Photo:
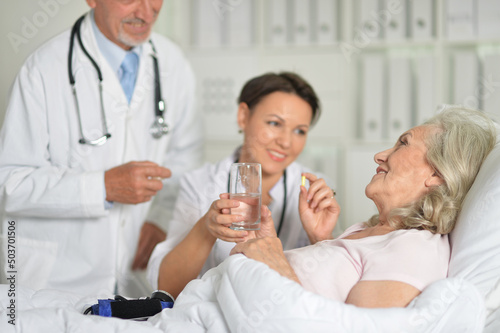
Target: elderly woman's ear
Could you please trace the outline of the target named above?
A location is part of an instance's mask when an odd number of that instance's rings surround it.
[[[442,185],[445,182],[437,172],[435,172],[427,178],[425,182],[425,186],[428,187],[434,187]]]

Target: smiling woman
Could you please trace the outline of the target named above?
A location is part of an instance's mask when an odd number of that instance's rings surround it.
[[[394,147],[376,154],[374,159],[378,166],[375,174],[365,190],[367,197],[374,201],[379,212],[366,223],[356,223],[334,240],[317,237],[318,242],[314,245],[284,252],[279,239],[275,237],[274,230],[264,227],[274,222],[267,215],[262,221],[262,229],[257,238],[235,246],[231,253],[242,253],[249,257],[267,264],[284,276],[301,284],[305,289],[336,300],[364,307],[405,307],[428,285],[447,276],[450,251],[447,234],[452,231],[463,201],[486,157],[495,145],[496,133],[493,122],[481,112],[455,107],[441,112],[422,125],[411,129],[401,135]],[[335,223],[337,216],[325,214],[314,223]],[[311,220],[301,211],[301,217],[304,224]]]
[[[419,126],[404,133],[399,139],[395,146],[382,152],[377,153],[374,159],[379,166],[376,171],[376,174],[366,188],[365,195],[375,203],[380,214],[380,221],[387,221],[389,212],[396,208],[401,207],[408,202],[412,202],[423,196],[430,188],[435,187],[443,183],[442,179],[431,166],[428,162],[426,157],[427,149],[424,139],[437,132],[437,128],[426,126]]]
[[[239,127],[244,134],[244,142],[238,158],[239,162],[258,163],[262,164],[263,189],[263,204],[268,205],[271,200],[269,191],[282,176],[284,171],[301,153],[306,143],[307,137],[313,118],[318,112],[317,103],[311,105],[302,97],[291,92],[275,91],[259,98],[257,103],[251,99],[251,89],[243,89],[240,99],[237,118]],[[275,78],[270,76],[263,79],[270,80]]]
[[[294,94],[282,92],[274,92],[263,98],[251,111],[246,103],[241,101],[238,112],[238,123],[244,134],[244,142],[240,157],[240,161],[251,162],[258,162],[262,164],[263,176],[266,177],[282,173],[286,166],[295,160],[302,151],[305,145],[311,121],[312,114],[311,107],[307,102]]]
[[[376,203],[377,207],[381,204],[377,197],[381,197],[383,192],[392,192],[393,200],[400,200],[391,204],[389,199],[382,199],[387,207],[369,220],[368,225],[375,225],[386,222],[394,228],[408,229],[413,228],[428,230],[433,233],[446,234],[452,230],[463,201],[476,176],[483,161],[494,145],[496,138],[490,134],[496,132],[491,122],[482,112],[459,108],[450,108],[434,117],[422,125],[414,128],[403,134],[394,147],[375,155],[375,161],[380,165],[377,170],[385,173],[383,180],[385,189],[376,194],[377,181],[374,177],[366,189],[366,195]],[[401,186],[391,189],[396,183],[399,176]],[[419,170],[420,174],[410,175],[411,170]],[[403,181],[403,175],[409,177]]]
[[[309,224],[304,224],[298,215],[300,209],[313,211],[317,214],[339,214],[338,205],[327,182],[294,161],[304,149],[309,131],[319,117],[319,101],[313,89],[303,78],[293,73],[268,73],[252,79],[245,84],[238,100],[237,124],[244,136],[242,146],[231,156],[214,165],[208,164],[186,175],[181,181],[181,188],[173,218],[169,226],[167,240],[156,247],[148,265],[148,276],[153,285],[176,296],[188,282],[223,261],[237,242],[242,242],[253,236],[252,232],[229,229],[231,222],[241,221],[242,216],[229,214],[230,208],[238,206],[238,201],[229,199],[228,189],[229,166],[235,162],[261,163],[262,169],[262,204],[268,207],[276,223],[273,227],[287,250],[307,245],[315,240],[317,234],[328,238],[336,224],[328,224],[312,232]],[[299,207],[299,193],[309,198],[305,207]],[[301,176],[308,178],[309,190],[301,185]],[[269,214],[268,208],[263,208],[263,215]]]

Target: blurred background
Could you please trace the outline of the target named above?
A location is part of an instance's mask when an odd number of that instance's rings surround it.
[[[212,162],[228,155],[243,140],[236,125],[237,97],[243,84],[250,78],[268,71],[296,71],[310,82],[321,99],[322,115],[319,122],[310,133],[307,146],[300,158],[302,163],[329,176],[334,182],[342,210],[339,231],[377,212],[371,201],[364,197],[364,188],[375,173],[376,165],[372,158],[375,153],[392,145],[401,133],[432,116],[441,104],[462,104],[500,116],[500,0],[164,0],[163,8],[154,30],[169,37],[181,46],[191,63],[197,79],[197,107],[205,114],[205,160]],[[84,0],[16,0],[2,3],[0,15],[1,40],[0,125],[3,120],[11,84],[26,57],[46,40],[69,27],[88,7]]]

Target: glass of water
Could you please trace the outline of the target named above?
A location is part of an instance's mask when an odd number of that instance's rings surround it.
[[[240,215],[244,217],[244,221],[232,223],[230,228],[236,230],[260,230],[261,214],[261,188],[262,184],[261,165],[258,163],[235,163],[231,165],[230,174],[230,199],[238,200],[240,203],[239,207],[233,208],[231,210],[231,214]]]

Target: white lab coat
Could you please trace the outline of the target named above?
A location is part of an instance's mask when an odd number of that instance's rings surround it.
[[[194,93],[194,79],[192,71],[179,49],[166,38],[153,33],[152,38],[158,54],[162,92],[167,108],[165,117],[171,133],[159,139],[153,139],[148,130],[154,119],[154,74],[150,43],[144,43],[133,97],[129,106],[118,79],[98,49],[88,14],[81,27],[83,43],[102,70],[104,107],[111,138],[104,145],[97,147],[79,144],[79,122],[68,78],[67,61],[70,34],[69,30],[52,39],[32,54],[23,66],[15,81],[3,128],[0,134],[0,207],[4,251],[8,220],[15,220],[17,284],[35,289],[54,288],[92,294],[114,292],[116,283],[120,294],[134,297],[147,295],[152,288],[130,270],[142,223],[147,219],[160,224],[168,222],[173,202],[167,202],[175,197],[180,174],[198,165],[201,161],[202,139],[202,120],[193,107]],[[164,190],[151,202],[135,205],[114,204],[110,210],[105,209],[104,171],[133,160],[138,161],[149,160],[170,168],[174,176],[164,183]],[[103,135],[96,71],[78,46],[75,38],[73,65],[84,133],[87,138],[94,139]]]
[[[183,240],[196,223],[209,209],[213,201],[218,199],[220,193],[227,193],[230,166],[237,158],[238,150],[233,155],[224,159],[215,164],[207,164],[184,175],[181,180],[181,187],[175,207],[173,218],[169,225],[167,239],[156,246],[148,264],[148,279],[153,288],[157,288],[157,283],[161,262],[168,253]],[[309,239],[303,228],[298,209],[301,180],[301,173],[313,171],[295,162],[288,166],[286,170],[287,174],[286,183],[287,196],[285,212],[283,219],[283,224],[279,236],[285,250],[301,247],[309,244]],[[228,257],[231,250],[236,244],[217,239],[202,269],[200,276],[210,269],[218,265]],[[277,230],[283,213],[284,197],[283,176],[270,191],[272,201],[268,207],[271,212]],[[314,172],[317,176],[324,179],[331,186],[331,181],[323,175]]]

